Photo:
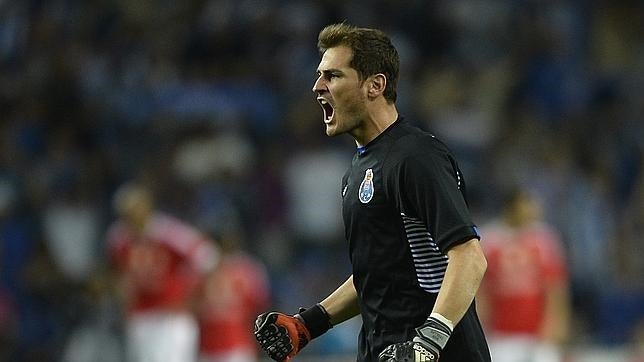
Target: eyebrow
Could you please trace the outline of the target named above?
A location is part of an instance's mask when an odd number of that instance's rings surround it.
[[[316,74],[317,73],[318,75],[325,74],[323,75],[334,74],[344,74],[340,69],[332,68],[328,69],[322,70],[317,70]]]

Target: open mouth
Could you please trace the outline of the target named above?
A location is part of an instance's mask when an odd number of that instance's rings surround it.
[[[324,122],[327,124],[331,122],[332,117],[334,113],[334,109],[332,105],[325,99],[322,97],[318,97],[317,99],[321,106],[323,110],[324,114]]]

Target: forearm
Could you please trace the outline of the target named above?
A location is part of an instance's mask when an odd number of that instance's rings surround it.
[[[559,283],[548,287],[546,295],[546,309],[541,333],[544,341],[551,342],[557,344],[561,344],[566,342],[569,336],[570,312],[568,286],[566,283]]]
[[[476,294],[484,274],[487,267],[487,263],[479,243],[475,238],[462,244],[455,246],[448,251],[449,262],[445,274],[433,311],[448,319],[455,325],[459,322],[471,304]]]
[[[448,342],[456,325],[462,318],[470,306],[476,294],[487,266],[485,258],[477,240],[473,239],[462,244],[452,247],[448,252],[449,261],[442,284],[431,314],[424,323],[415,329],[416,333],[411,342],[391,344],[380,353],[379,361],[384,362],[413,361],[437,361]]]
[[[360,308],[358,302],[358,297],[353,282],[353,276],[350,276],[345,282],[320,303],[330,316],[331,325],[336,325],[356,316],[360,313]]]

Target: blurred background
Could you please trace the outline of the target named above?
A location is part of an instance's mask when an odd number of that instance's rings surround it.
[[[246,252],[267,268],[271,309],[291,312],[321,300],[351,273],[340,215],[340,180],[355,150],[351,137],[326,138],[321,111],[311,90],[319,57],[316,47],[317,34],[324,25],[341,21],[386,30],[399,50],[402,61],[398,108],[405,117],[442,138],[454,152],[467,179],[469,202],[477,223],[483,225],[499,217],[505,195],[518,187],[529,191],[542,205],[544,221],[560,234],[569,278],[572,315],[569,361],[593,360],[584,351],[613,360],[635,361],[644,352],[644,6],[636,0],[465,0],[435,1],[135,0],[0,0],[0,361],[72,361],[74,355],[91,356],[94,361],[121,361],[120,311],[107,283],[106,231],[115,218],[111,202],[115,190],[127,180],[144,180],[158,198],[160,208],[215,236],[233,231]],[[355,352],[359,319],[336,328],[307,348],[306,356],[336,361]]]

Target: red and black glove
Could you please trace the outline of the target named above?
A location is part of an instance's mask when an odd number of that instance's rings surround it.
[[[301,309],[299,314],[292,316],[277,312],[271,312],[262,314],[258,316],[255,322],[254,334],[259,343],[261,348],[274,360],[279,362],[288,361],[298,353],[313,339],[324,333],[332,327],[328,313],[321,305],[318,304],[306,310]]]

